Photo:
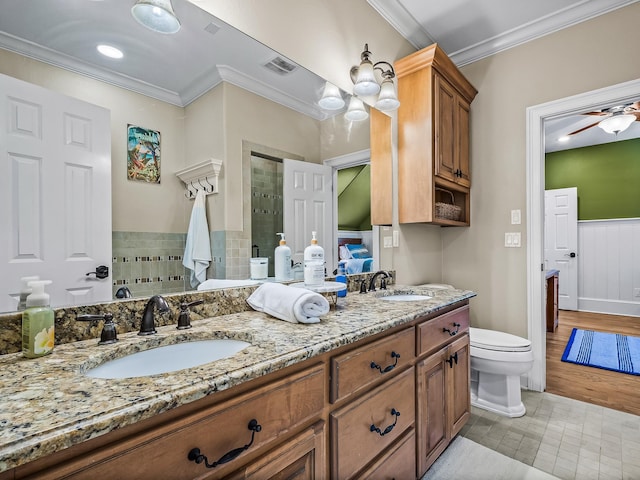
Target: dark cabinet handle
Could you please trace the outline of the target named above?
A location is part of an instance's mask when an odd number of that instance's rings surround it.
[[[451,330],[445,327],[443,327],[443,333],[446,332],[448,332],[450,336],[453,336],[457,334],[461,325],[462,324],[456,323],[454,321],[453,326],[457,328],[456,329],[455,331],[451,331]]]
[[[381,436],[383,436],[391,432],[395,426],[400,415],[400,411],[399,413],[395,408],[391,408],[391,415],[396,417],[395,418],[393,424],[390,425],[385,428],[384,431],[377,427],[373,424],[369,427],[371,432],[376,432]]]
[[[223,455],[219,460],[210,464],[206,456],[202,454],[199,448],[194,448],[189,451],[188,456],[188,460],[199,464],[204,462],[206,468],[213,468],[219,465],[225,464],[233,460],[246,450],[253,444],[255,433],[260,432],[262,428],[256,419],[252,419],[248,424],[248,428],[252,433],[250,442],[242,447],[239,447],[232,450]]]
[[[99,279],[104,279],[108,277],[109,275],[109,267],[102,265],[95,268],[97,269],[93,272],[89,272],[85,274],[87,275],[85,276],[94,275]]]
[[[387,366],[384,369],[373,361],[369,364],[372,369],[377,369],[379,370],[381,374],[387,373],[394,369],[396,366],[401,355],[392,350],[391,355],[391,359],[395,359],[395,363]]]
[[[455,362],[456,366],[458,362],[458,358],[457,351],[455,354],[450,356],[449,359],[445,360],[450,366],[450,368],[453,368],[453,363]]]

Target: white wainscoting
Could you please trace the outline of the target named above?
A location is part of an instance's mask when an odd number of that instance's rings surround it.
[[[640,316],[640,218],[621,219],[586,221],[578,221],[578,242],[579,246],[578,259],[578,310],[623,315]]]

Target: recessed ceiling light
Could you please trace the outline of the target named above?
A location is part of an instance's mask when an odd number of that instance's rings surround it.
[[[97,46],[98,52],[107,57],[115,59],[120,59],[124,56],[122,51],[115,47],[105,44],[101,44]]]
[[[570,137],[568,136],[563,136],[557,139],[559,140],[557,141],[562,142],[566,142],[570,140]]]

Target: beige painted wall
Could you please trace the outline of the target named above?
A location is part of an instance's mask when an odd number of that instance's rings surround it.
[[[180,201],[184,192],[174,172],[183,167],[184,157],[183,141],[184,137],[184,109],[162,102],[4,50],[0,49],[0,73],[109,109],[111,114],[112,192],[112,228],[117,231],[184,232],[187,224],[185,218],[188,201]],[[127,140],[127,123],[161,131],[161,185],[126,180]],[[164,208],[167,198],[179,199],[169,208]]]
[[[443,229],[443,280],[477,291],[479,296],[473,300],[472,325],[500,329],[527,337],[527,296],[526,248],[504,248],[504,232],[521,230],[524,242],[526,238],[526,108],[557,99],[635,79],[640,76],[640,68],[633,54],[634,46],[640,44],[640,31],[637,27],[637,20],[640,16],[640,3],[629,6],[463,67],[463,73],[479,91],[471,109],[472,187],[471,204],[472,226],[468,229]],[[524,223],[518,227],[510,225],[510,209],[522,209]]]
[[[224,84],[226,155],[224,166],[224,177],[226,205],[226,230],[243,231],[243,220],[248,210],[243,213],[243,205],[249,199],[250,177],[245,176],[251,172],[243,168],[242,159],[242,142],[246,141],[303,157],[307,161],[320,163],[320,121],[294,111],[230,84]]]

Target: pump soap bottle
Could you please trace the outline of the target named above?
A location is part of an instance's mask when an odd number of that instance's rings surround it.
[[[274,254],[275,268],[275,281],[287,281],[292,279],[291,264],[291,251],[290,247],[286,245],[285,234],[283,233],[276,233],[281,236],[281,239],[279,245],[275,250]]]
[[[304,249],[304,282],[305,286],[322,286],[324,283],[324,251],[322,247],[318,245],[315,232],[313,230],[311,244]]]
[[[27,297],[26,304],[26,309],[22,315],[22,347],[23,355],[28,358],[36,358],[51,353],[54,347],[54,311],[50,308],[49,296],[44,290],[45,285],[51,284],[51,280],[36,280],[28,283],[32,289],[32,293]]]
[[[26,300],[28,295],[32,293],[32,289],[29,285],[29,282],[36,280],[39,280],[39,276],[28,276],[20,278],[22,284],[20,294],[19,303],[17,307],[17,311],[22,311],[26,309]]]

